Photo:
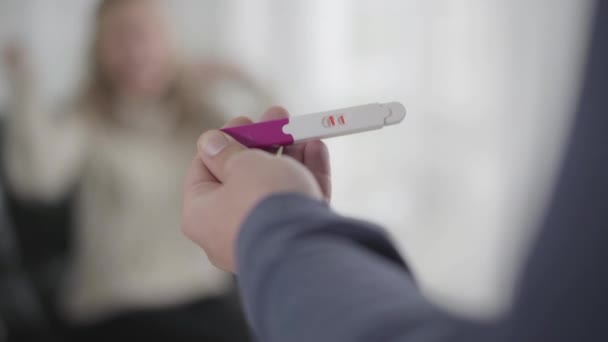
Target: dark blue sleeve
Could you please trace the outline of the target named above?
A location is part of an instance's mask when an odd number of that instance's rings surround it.
[[[570,144],[548,213],[519,283],[512,309],[501,321],[481,325],[457,319],[439,310],[426,299],[416,286],[411,273],[382,230],[371,224],[342,217],[332,212],[325,204],[292,194],[275,195],[265,200],[256,207],[245,222],[238,240],[237,257],[239,284],[248,317],[261,342],[322,342],[392,341],[415,342],[465,341],[470,342],[492,341],[535,342],[608,341],[608,163],[608,2],[599,1],[596,12],[597,21],[579,109]]]
[[[471,325],[450,317],[433,306],[419,291],[407,267],[382,230],[368,223],[345,218],[334,213],[323,203],[296,194],[284,194],[270,197],[257,206],[244,225],[238,243],[238,270],[239,284],[248,316],[259,339],[266,342],[315,341],[440,341],[449,336],[452,341],[463,340]]]

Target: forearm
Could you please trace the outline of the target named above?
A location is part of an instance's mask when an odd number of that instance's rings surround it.
[[[280,195],[267,199],[256,208],[244,225],[238,244],[238,276],[248,316],[259,338],[265,341],[441,341],[448,336],[453,341],[477,331],[470,325],[454,319],[437,309],[419,292],[407,268],[382,231],[367,223],[343,218],[333,213],[323,204],[295,195]]]
[[[198,94],[202,105],[208,106],[221,113],[244,114],[250,115],[263,110],[272,104],[272,97],[267,90],[261,84],[237,67],[225,64],[217,63],[211,63],[203,66],[199,81],[201,84],[202,92]]]

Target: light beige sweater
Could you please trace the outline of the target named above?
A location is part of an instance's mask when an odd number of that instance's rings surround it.
[[[196,151],[195,142],[199,133],[218,124],[216,120],[203,127],[177,132],[176,108],[159,104],[137,105],[116,105],[113,113],[121,125],[108,125],[81,112],[67,112],[57,115],[50,114],[36,99],[30,86],[22,85],[15,92],[13,111],[9,118],[8,139],[5,152],[8,177],[15,192],[24,198],[52,200],[60,196],[75,183],[79,184],[77,198],[74,265],[66,282],[61,304],[68,319],[75,321],[91,321],[120,311],[179,304],[202,297],[221,293],[228,286],[228,276],[214,268],[207,260],[202,251],[181,235],[179,219],[183,176]],[[238,87],[231,87],[229,83],[221,85],[221,94],[232,102],[226,102],[212,94],[214,103],[229,103],[230,110],[261,108],[261,103]]]

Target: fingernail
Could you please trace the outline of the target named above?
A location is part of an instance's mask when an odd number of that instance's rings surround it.
[[[227,146],[229,142],[227,138],[223,134],[216,131],[212,131],[207,134],[203,139],[202,146],[201,146],[204,153],[210,156],[214,156],[218,154]]]

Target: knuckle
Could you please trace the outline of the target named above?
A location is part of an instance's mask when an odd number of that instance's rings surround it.
[[[191,227],[186,223],[185,222],[181,224],[181,231],[183,235],[190,239],[193,239],[194,237],[193,231]]]
[[[237,117],[234,119],[230,121],[238,123],[245,122],[252,122],[251,118],[247,116],[243,115],[241,115]]]

